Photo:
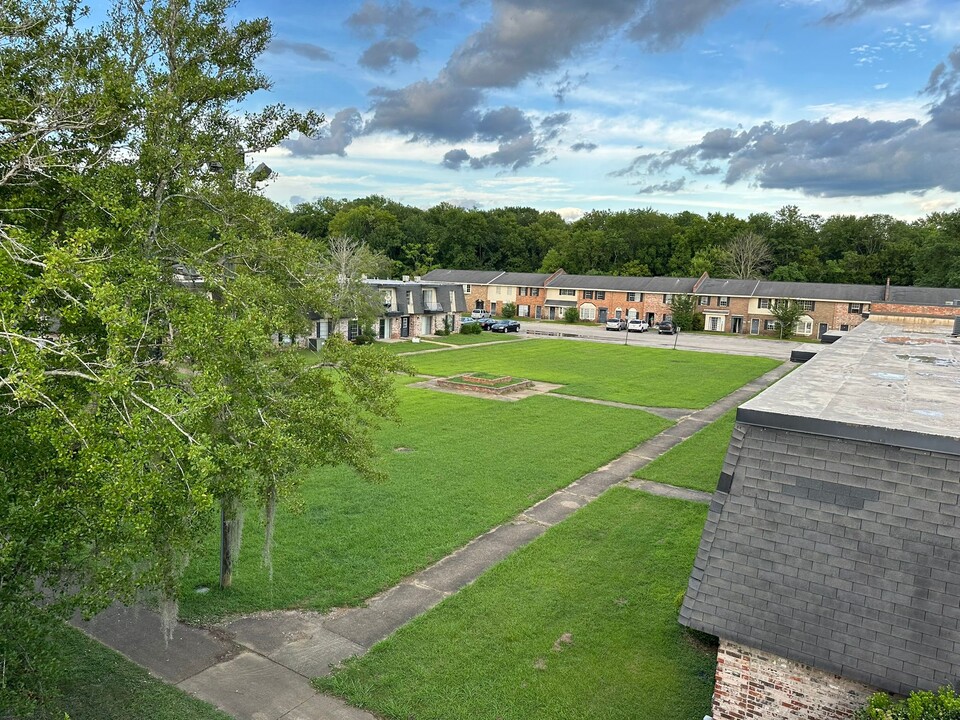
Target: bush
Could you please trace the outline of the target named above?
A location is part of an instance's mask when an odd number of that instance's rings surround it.
[[[943,687],[936,693],[925,691],[913,691],[908,698],[895,703],[886,693],[877,693],[872,696],[866,705],[855,713],[855,720],[960,720],[960,697],[950,687]]]
[[[507,303],[502,306],[501,310],[501,314],[503,318],[507,319],[511,319],[516,316],[517,309],[516,304],[512,303]]]
[[[565,310],[563,318],[565,322],[570,323],[576,323],[579,319],[579,310],[575,307],[570,307]]]
[[[481,334],[482,329],[481,328],[480,323],[476,322],[471,323],[462,324],[460,328],[460,334],[469,335],[477,335]]]
[[[376,340],[376,336],[373,328],[364,328],[351,342],[355,345],[364,345],[373,344]]]

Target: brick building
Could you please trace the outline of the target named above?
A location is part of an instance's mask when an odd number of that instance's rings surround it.
[[[954,684],[960,676],[960,426],[960,345],[948,321],[881,321],[871,318],[763,393],[741,406],[680,613],[681,623],[720,637],[713,711],[716,720],[848,718],[877,689],[900,694]]]

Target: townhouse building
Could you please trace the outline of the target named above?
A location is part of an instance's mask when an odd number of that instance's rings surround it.
[[[428,281],[457,283],[462,286],[469,309],[487,309],[496,314],[508,302],[516,304],[518,316],[546,320],[560,320],[570,307],[576,308],[579,320],[603,323],[614,317],[641,318],[652,324],[671,317],[674,296],[690,294],[696,296],[696,311],[703,315],[705,331],[749,335],[775,335],[779,332],[773,310],[778,303],[793,300],[799,302],[805,311],[795,328],[795,335],[820,338],[827,331],[848,331],[858,326],[872,313],[933,318],[954,316],[960,312],[960,290],[954,289],[871,285],[787,282],[711,278],[705,274],[699,278],[639,277],[571,275],[559,270],[551,275],[530,273],[501,273],[492,271],[433,270],[424,277]]]

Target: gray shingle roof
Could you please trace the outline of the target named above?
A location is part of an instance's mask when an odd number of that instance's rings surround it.
[[[551,275],[544,273],[515,273],[505,272],[497,278],[493,284],[500,285],[523,287],[542,287],[544,282]]]
[[[595,290],[641,292],[645,284],[650,278],[611,276],[579,275],[563,274],[549,282],[546,286],[554,288],[565,288]]]
[[[707,278],[697,290],[698,295],[710,296],[708,295],[742,297],[753,297],[760,281],[749,279],[723,279]]]
[[[884,286],[817,283],[761,281],[756,291],[756,297],[784,298],[818,300],[832,300],[848,302],[878,302],[883,299]]]
[[[960,432],[956,397],[931,397],[960,384],[960,346],[951,345],[946,329],[923,333],[871,319],[818,353],[817,357],[741,407],[681,610],[682,624],[896,693],[952,683],[960,674]]]
[[[424,280],[439,282],[450,282],[464,284],[474,284],[481,285],[488,284],[503,274],[501,271],[469,270],[437,269],[429,272],[423,276]]]
[[[945,305],[949,302],[954,302],[958,309],[958,315],[960,315],[960,289],[952,288],[940,288],[897,286],[891,286],[888,301],[892,303],[930,305]]]

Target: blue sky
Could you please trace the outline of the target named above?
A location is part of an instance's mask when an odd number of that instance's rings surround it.
[[[731,212],[742,216],[795,203],[806,213],[888,213],[909,219],[960,205],[960,9],[956,0],[355,0],[341,2],[240,0],[234,11],[236,19],[267,15],[273,23],[274,41],[259,66],[274,82],[273,91],[255,96],[252,104],[278,102],[324,112],[328,121],[318,138],[296,138],[262,156],[277,173],[266,194],[284,204],[326,196],[352,198],[375,193],[422,208],[442,202],[481,208],[527,205],[573,217],[593,209],[655,208],[662,211]]]

